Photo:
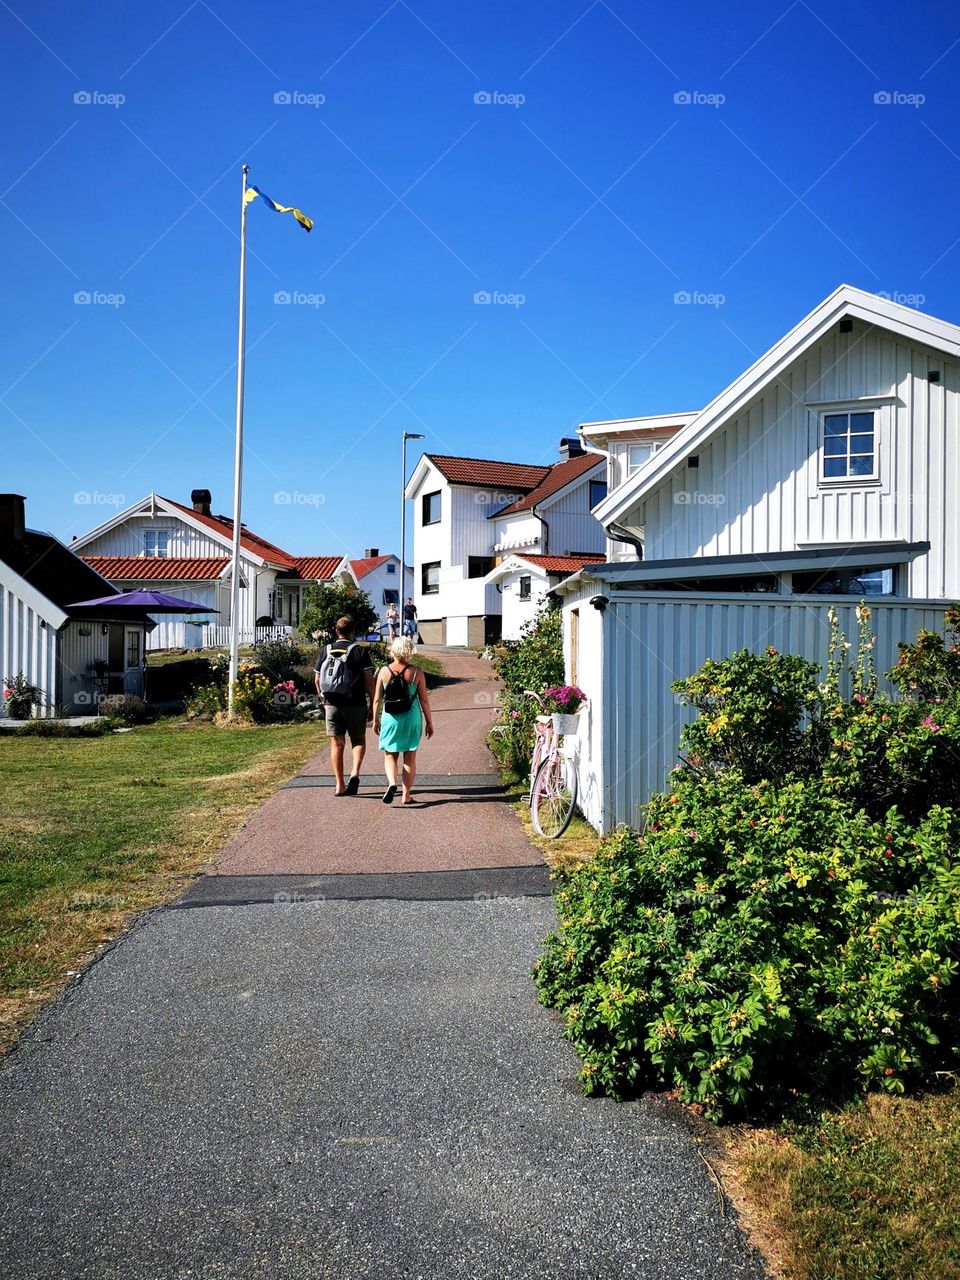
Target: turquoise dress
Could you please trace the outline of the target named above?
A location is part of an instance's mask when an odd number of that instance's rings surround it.
[[[407,711],[397,715],[383,709],[381,716],[381,728],[379,740],[379,749],[391,753],[400,753],[416,751],[420,743],[423,727],[423,720],[417,690],[416,682],[406,682],[411,699],[411,706]]]

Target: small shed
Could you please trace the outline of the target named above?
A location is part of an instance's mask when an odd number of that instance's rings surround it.
[[[4,681],[21,674],[42,692],[34,714],[46,717],[94,713],[103,696],[121,691],[143,696],[145,635],[154,626],[144,610],[76,607],[70,602],[122,593],[52,535],[25,527],[25,499],[18,494],[0,494],[0,676]]]
[[[672,683],[697,671],[707,659],[722,659],[742,648],[761,654],[769,646],[826,665],[831,626],[829,611],[834,607],[848,639],[857,635],[856,611],[863,594],[798,594],[792,586],[803,570],[825,574],[849,561],[861,566],[898,559],[906,563],[930,549],[923,543],[784,553],[593,565],[555,588],[563,610],[566,678],[587,694],[576,745],[581,810],[590,823],[604,835],[621,824],[638,825],[645,802],[664,786],[679,757],[681,727],[695,715],[671,690]],[[875,662],[880,677],[897,662],[899,642],[912,642],[920,628],[943,634],[948,601],[866,596],[876,639]]]

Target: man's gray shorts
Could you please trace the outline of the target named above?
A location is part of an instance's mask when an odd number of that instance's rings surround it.
[[[329,736],[341,738],[349,737],[352,745],[356,746],[364,743],[367,727],[367,711],[366,704],[357,706],[337,707],[326,704],[325,709],[326,732]]]

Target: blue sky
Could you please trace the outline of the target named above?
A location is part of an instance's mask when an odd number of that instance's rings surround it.
[[[3,488],[28,495],[28,522],[69,539],[151,490],[186,501],[192,487],[210,487],[216,510],[230,511],[240,163],[273,199],[301,207],[316,221],[312,235],[257,203],[249,213],[246,523],[296,552],[348,552],[398,545],[399,432],[423,431],[432,450],[542,463],[583,420],[698,408],[841,281],[918,300],[923,310],[960,323],[960,101],[960,10],[935,0],[922,13],[894,3],[643,3],[561,0],[455,5],[428,0],[282,6],[206,0],[88,6],[0,4],[6,170],[0,213],[6,326],[0,357]]]

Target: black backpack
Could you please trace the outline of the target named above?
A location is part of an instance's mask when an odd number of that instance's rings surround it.
[[[385,683],[383,705],[385,711],[395,715],[400,715],[406,712],[411,708],[413,700],[404,678],[405,672],[410,668],[404,667],[401,673],[391,672],[390,679]]]

